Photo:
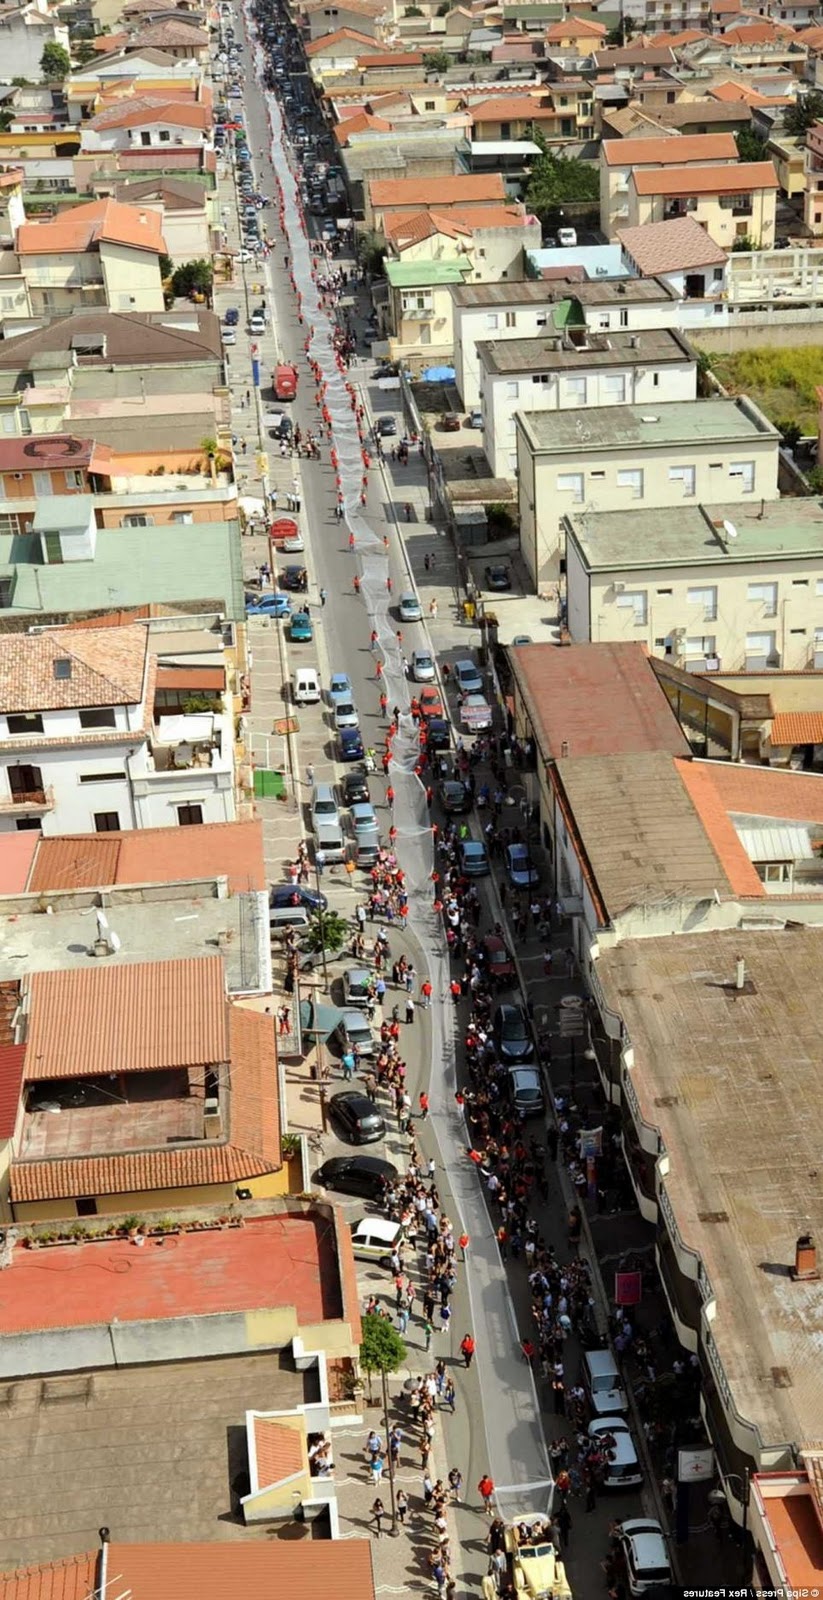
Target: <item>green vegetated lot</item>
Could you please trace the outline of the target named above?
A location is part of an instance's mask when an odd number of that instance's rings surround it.
[[[818,430],[817,386],[823,386],[823,346],[816,347],[757,348],[728,355],[712,354],[710,358],[711,370],[730,394],[747,393],[781,431],[788,424],[795,423],[802,435],[816,435]]]

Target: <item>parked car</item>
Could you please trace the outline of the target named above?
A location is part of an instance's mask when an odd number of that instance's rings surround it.
[[[487,971],[493,982],[497,984],[505,984],[511,981],[515,976],[515,970],[514,963],[504,941],[499,935],[489,934],[484,938],[483,945],[486,956]]]
[[[369,969],[353,968],[344,969],[342,981],[344,1000],[346,1006],[367,1009],[372,1003],[372,974]]]
[[[451,730],[449,722],[441,715],[428,715],[427,721],[428,747],[433,751],[447,750],[451,742]]]
[[[493,719],[492,709],[484,694],[468,694],[463,697],[459,712],[460,720],[470,733],[486,731],[491,728]]]
[[[228,327],[236,327],[239,322],[239,310],[235,307],[230,307],[225,311],[224,318],[224,324]]]
[[[630,1594],[635,1597],[658,1585],[672,1583],[671,1567],[663,1530],[659,1522],[645,1518],[624,1520],[620,1537],[620,1547],[624,1558],[627,1582]]]
[[[511,1066],[508,1075],[509,1092],[513,1103],[518,1113],[526,1117],[541,1115],[545,1106],[542,1082],[539,1070],[531,1065]]]
[[[488,875],[490,870],[489,861],[485,845],[481,842],[469,838],[461,841],[460,846],[460,855],[462,870],[466,876],[483,876]]]
[[[289,596],[276,591],[272,593],[256,594],[247,594],[245,604],[246,616],[266,615],[278,618],[288,618],[291,613],[291,606]]]
[[[356,804],[370,802],[370,795],[368,783],[365,773],[349,772],[344,776],[342,786],[344,803],[350,807]]]
[[[559,246],[564,248],[575,247],[577,244],[577,235],[576,230],[572,227],[562,227],[558,229],[557,237]]]
[[[351,681],[347,674],[336,673],[331,676],[329,688],[329,702],[333,706],[339,701],[352,702],[354,697]]]
[[[341,1052],[349,1045],[356,1046],[361,1056],[370,1058],[375,1052],[375,1038],[364,1012],[355,1008],[347,1008],[343,1013],[332,1034],[332,1038]]]
[[[403,1241],[405,1231],[403,1225],[386,1217],[368,1216],[350,1225],[352,1247],[355,1258],[375,1262],[385,1269],[390,1269],[392,1253]]]
[[[465,694],[472,694],[483,693],[484,687],[484,681],[483,676],[479,669],[471,659],[465,658],[455,662],[452,670],[455,683],[458,690]]]
[[[363,760],[365,753],[363,742],[358,728],[346,727],[339,732],[339,754],[340,760],[346,762]]]
[[[253,314],[249,323],[249,333],[254,336],[259,336],[265,334],[266,326],[264,318],[258,314]]]
[[[296,564],[285,566],[280,578],[281,585],[284,590],[292,592],[306,592],[308,588],[308,573],[306,567]]]
[[[232,346],[236,344],[237,340],[237,335],[234,327],[221,326],[221,341],[223,346]]]
[[[344,729],[357,729],[359,725],[359,718],[357,710],[353,702],[340,700],[334,705],[333,714],[334,726],[338,732]]]
[[[411,675],[415,682],[422,683],[433,683],[436,679],[434,660],[430,652],[425,649],[416,649],[412,652],[411,665]]]
[[[482,430],[483,426],[482,412],[480,408],[474,408],[466,418],[466,426],[475,429]]]
[[[510,884],[516,888],[527,888],[539,882],[539,874],[532,863],[527,846],[522,843],[512,843],[506,846],[505,855],[505,865]]]
[[[313,829],[321,821],[335,824],[339,824],[340,820],[337,799],[333,785],[324,782],[314,784],[310,806],[310,818]]]
[[[398,1176],[398,1170],[391,1162],[375,1157],[357,1155],[330,1158],[316,1172],[314,1181],[321,1186],[334,1191],[358,1196],[378,1202],[382,1200],[387,1186],[394,1185]]]
[[[418,699],[421,717],[425,720],[435,717],[442,719],[444,715],[444,708],[439,689],[434,686],[427,686],[422,689]]]
[[[588,1435],[602,1450],[605,1460],[605,1464],[601,1481],[605,1488],[623,1489],[642,1485],[643,1475],[629,1424],[622,1416],[609,1417],[598,1417],[589,1424]]]
[[[531,1060],[534,1053],[534,1047],[525,1011],[519,1003],[501,1003],[495,1010],[493,1021],[493,1031],[500,1059],[505,1062],[517,1064]]]
[[[401,621],[408,622],[422,621],[422,609],[420,601],[415,594],[409,592],[401,594],[399,601],[399,616]]]
[[[461,425],[461,417],[459,413],[455,412],[445,412],[441,415],[439,427],[442,431],[451,432],[460,431]]]
[[[271,909],[283,906],[292,906],[298,904],[304,906],[311,912],[327,908],[328,902],[326,896],[320,892],[297,884],[285,883],[271,886],[269,894],[269,904]]]
[[[364,1094],[354,1091],[344,1091],[332,1096],[328,1103],[330,1115],[340,1127],[343,1135],[355,1144],[369,1143],[381,1139],[386,1134],[386,1126],[383,1117],[378,1113],[373,1104]]]
[[[310,614],[306,611],[300,611],[293,614],[290,620],[289,635],[292,642],[311,642],[313,638],[313,628]]]
[[[373,834],[378,828],[378,819],[370,801],[353,803],[350,812],[353,830],[356,836]]]
[[[510,570],[504,563],[486,564],[484,572],[487,587],[493,591],[500,592],[510,590],[512,586]]]
[[[397,435],[397,422],[394,416],[389,415],[378,418],[375,425],[377,436],[381,438],[393,437]]]
[[[472,804],[472,797],[467,785],[457,778],[451,778],[442,781],[438,787],[438,796],[445,813],[452,815],[464,814],[471,810]]]

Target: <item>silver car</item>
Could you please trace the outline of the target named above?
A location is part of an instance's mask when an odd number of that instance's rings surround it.
[[[432,683],[436,681],[436,675],[434,661],[429,651],[424,649],[417,649],[412,652],[411,667],[411,674],[414,680],[419,683]]]
[[[404,592],[399,598],[399,612],[400,620],[406,622],[422,621],[422,606],[416,595],[411,592]]]

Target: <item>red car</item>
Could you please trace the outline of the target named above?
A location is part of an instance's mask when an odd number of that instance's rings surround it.
[[[489,934],[484,938],[483,945],[486,954],[488,973],[494,983],[505,983],[515,978],[515,967],[503,939],[494,934]]]
[[[421,717],[427,719],[434,717],[443,718],[445,714],[442,700],[439,690],[435,685],[421,688],[418,698]]]

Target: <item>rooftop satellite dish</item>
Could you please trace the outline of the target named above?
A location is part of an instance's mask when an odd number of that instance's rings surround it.
[[[117,953],[121,947],[121,942],[117,933],[112,930],[110,933],[108,942],[113,953]]]
[[[103,910],[99,909],[96,912],[96,918],[98,931],[101,936],[108,930],[109,926],[106,916]]]
[[[723,520],[723,530],[726,537],[730,540],[735,540],[738,536],[738,531],[733,523],[727,520]]]

